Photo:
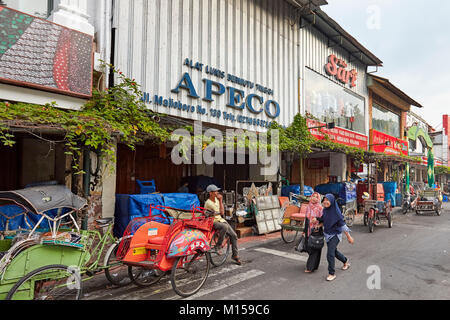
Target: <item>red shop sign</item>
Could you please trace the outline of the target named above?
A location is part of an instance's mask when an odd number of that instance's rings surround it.
[[[334,55],[330,55],[328,59],[328,63],[325,67],[326,72],[329,76],[333,76],[339,81],[344,84],[350,84],[350,88],[356,87],[356,83],[358,75],[356,69],[349,70],[345,69],[348,67],[347,63],[343,60],[338,58]]]
[[[403,155],[408,156],[408,142],[386,134],[375,130],[371,130],[371,144],[374,152],[380,153],[384,153],[390,155]],[[390,140],[391,145],[389,147],[383,144]]]
[[[328,135],[331,140],[336,143],[352,147],[361,148],[359,149],[367,150],[368,146],[368,136],[364,135],[348,130],[337,127],[334,129],[330,130],[326,128],[316,129],[311,129],[310,132],[316,139],[321,140],[325,138],[324,134]],[[316,127],[326,125],[325,123],[319,122],[311,119],[307,119],[307,123],[308,127]]]

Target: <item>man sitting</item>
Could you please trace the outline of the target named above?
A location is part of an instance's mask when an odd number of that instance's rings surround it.
[[[206,190],[209,195],[209,197],[205,204],[205,209],[213,212],[218,213],[215,217],[214,223],[214,227],[219,234],[219,239],[216,245],[216,250],[219,255],[220,253],[220,249],[224,240],[226,234],[228,234],[230,238],[232,249],[232,258],[236,264],[240,265],[242,264],[239,258],[238,253],[237,243],[238,237],[236,233],[228,223],[223,217],[225,211],[223,203],[223,196],[219,193],[220,189],[214,185],[209,185]]]

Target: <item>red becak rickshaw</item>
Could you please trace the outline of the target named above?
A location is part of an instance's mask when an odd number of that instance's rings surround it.
[[[204,284],[209,274],[210,264],[210,245],[214,232],[213,228],[214,214],[202,208],[194,208],[189,212],[162,206],[151,206],[149,217],[137,218],[131,221],[124,234],[124,238],[117,252],[117,256],[124,264],[129,266],[130,277],[134,283],[140,286],[147,286],[157,283],[169,270],[173,289],[181,297],[188,297],[198,292]],[[165,214],[167,210],[172,210],[180,213],[175,217],[170,218]],[[157,217],[165,217],[167,224],[155,221]],[[151,214],[158,210],[163,214]]]

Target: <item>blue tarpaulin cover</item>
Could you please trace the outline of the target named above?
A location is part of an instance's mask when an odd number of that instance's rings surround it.
[[[339,198],[344,199],[345,203],[349,203],[357,200],[356,184],[349,182],[342,182],[340,183],[332,183],[319,185],[315,187],[315,191],[322,195],[332,194]]]
[[[193,206],[198,207],[201,205],[197,195],[193,194],[187,194],[176,193],[172,194],[135,195],[116,195],[115,217],[114,236],[121,238],[130,221],[136,218],[149,216],[149,210],[151,205],[157,206],[158,205],[169,207],[182,210],[191,210]],[[173,218],[164,216],[164,213],[159,210],[154,210],[151,215],[155,217],[155,221],[166,224],[172,223]]]
[[[0,231],[6,231],[7,224],[8,222],[8,231],[15,231],[20,229],[31,230],[39,221],[42,217],[42,215],[37,215],[27,211],[23,208],[19,206],[15,205],[7,205],[3,206],[0,206]],[[39,229],[48,229],[49,227],[48,220],[45,218],[39,226]],[[56,217],[59,209],[55,209],[46,212],[47,215],[52,218]],[[63,209],[62,214],[66,213],[70,211],[70,209]]]
[[[282,189],[282,194],[281,192],[282,197],[289,197],[291,192],[292,193],[298,195],[301,193],[301,186],[299,185],[293,185],[289,186],[283,186]],[[311,196],[314,192],[313,188],[308,186],[305,186],[304,189],[304,196],[308,196],[307,197]]]
[[[383,185],[385,193],[385,200],[386,202],[390,200],[392,204],[393,207],[396,207],[396,201],[397,203],[396,194],[397,186],[398,186],[396,182],[384,182]]]

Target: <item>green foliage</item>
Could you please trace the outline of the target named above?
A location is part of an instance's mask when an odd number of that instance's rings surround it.
[[[311,148],[316,140],[311,134],[308,129],[306,119],[301,114],[297,114],[294,118],[293,123],[287,128],[282,128],[278,123],[274,122],[271,127],[269,131],[269,136],[272,134],[273,130],[278,130],[280,137],[280,151],[289,151],[294,152],[300,155],[300,157],[305,158],[307,154],[312,152]]]
[[[84,173],[80,169],[78,164],[83,148],[87,148],[91,150],[99,150],[102,155],[111,161],[115,161],[114,137],[119,136],[121,141],[134,150],[136,144],[142,141],[149,136],[165,141],[170,137],[169,132],[160,126],[154,119],[155,114],[149,111],[141,100],[142,94],[136,81],[128,78],[112,66],[104,64],[104,68],[109,67],[118,75],[119,84],[105,91],[94,89],[92,98],[79,110],[64,110],[59,108],[53,103],[42,106],[24,103],[16,103],[12,104],[0,102],[0,141],[6,146],[13,146],[15,137],[10,131],[10,127],[20,124],[30,127],[50,127],[64,130],[65,134],[66,155],[72,156],[74,160],[73,170],[78,174]]]
[[[443,175],[450,174],[450,167],[444,166],[439,166],[435,167],[435,174],[438,175]]]

